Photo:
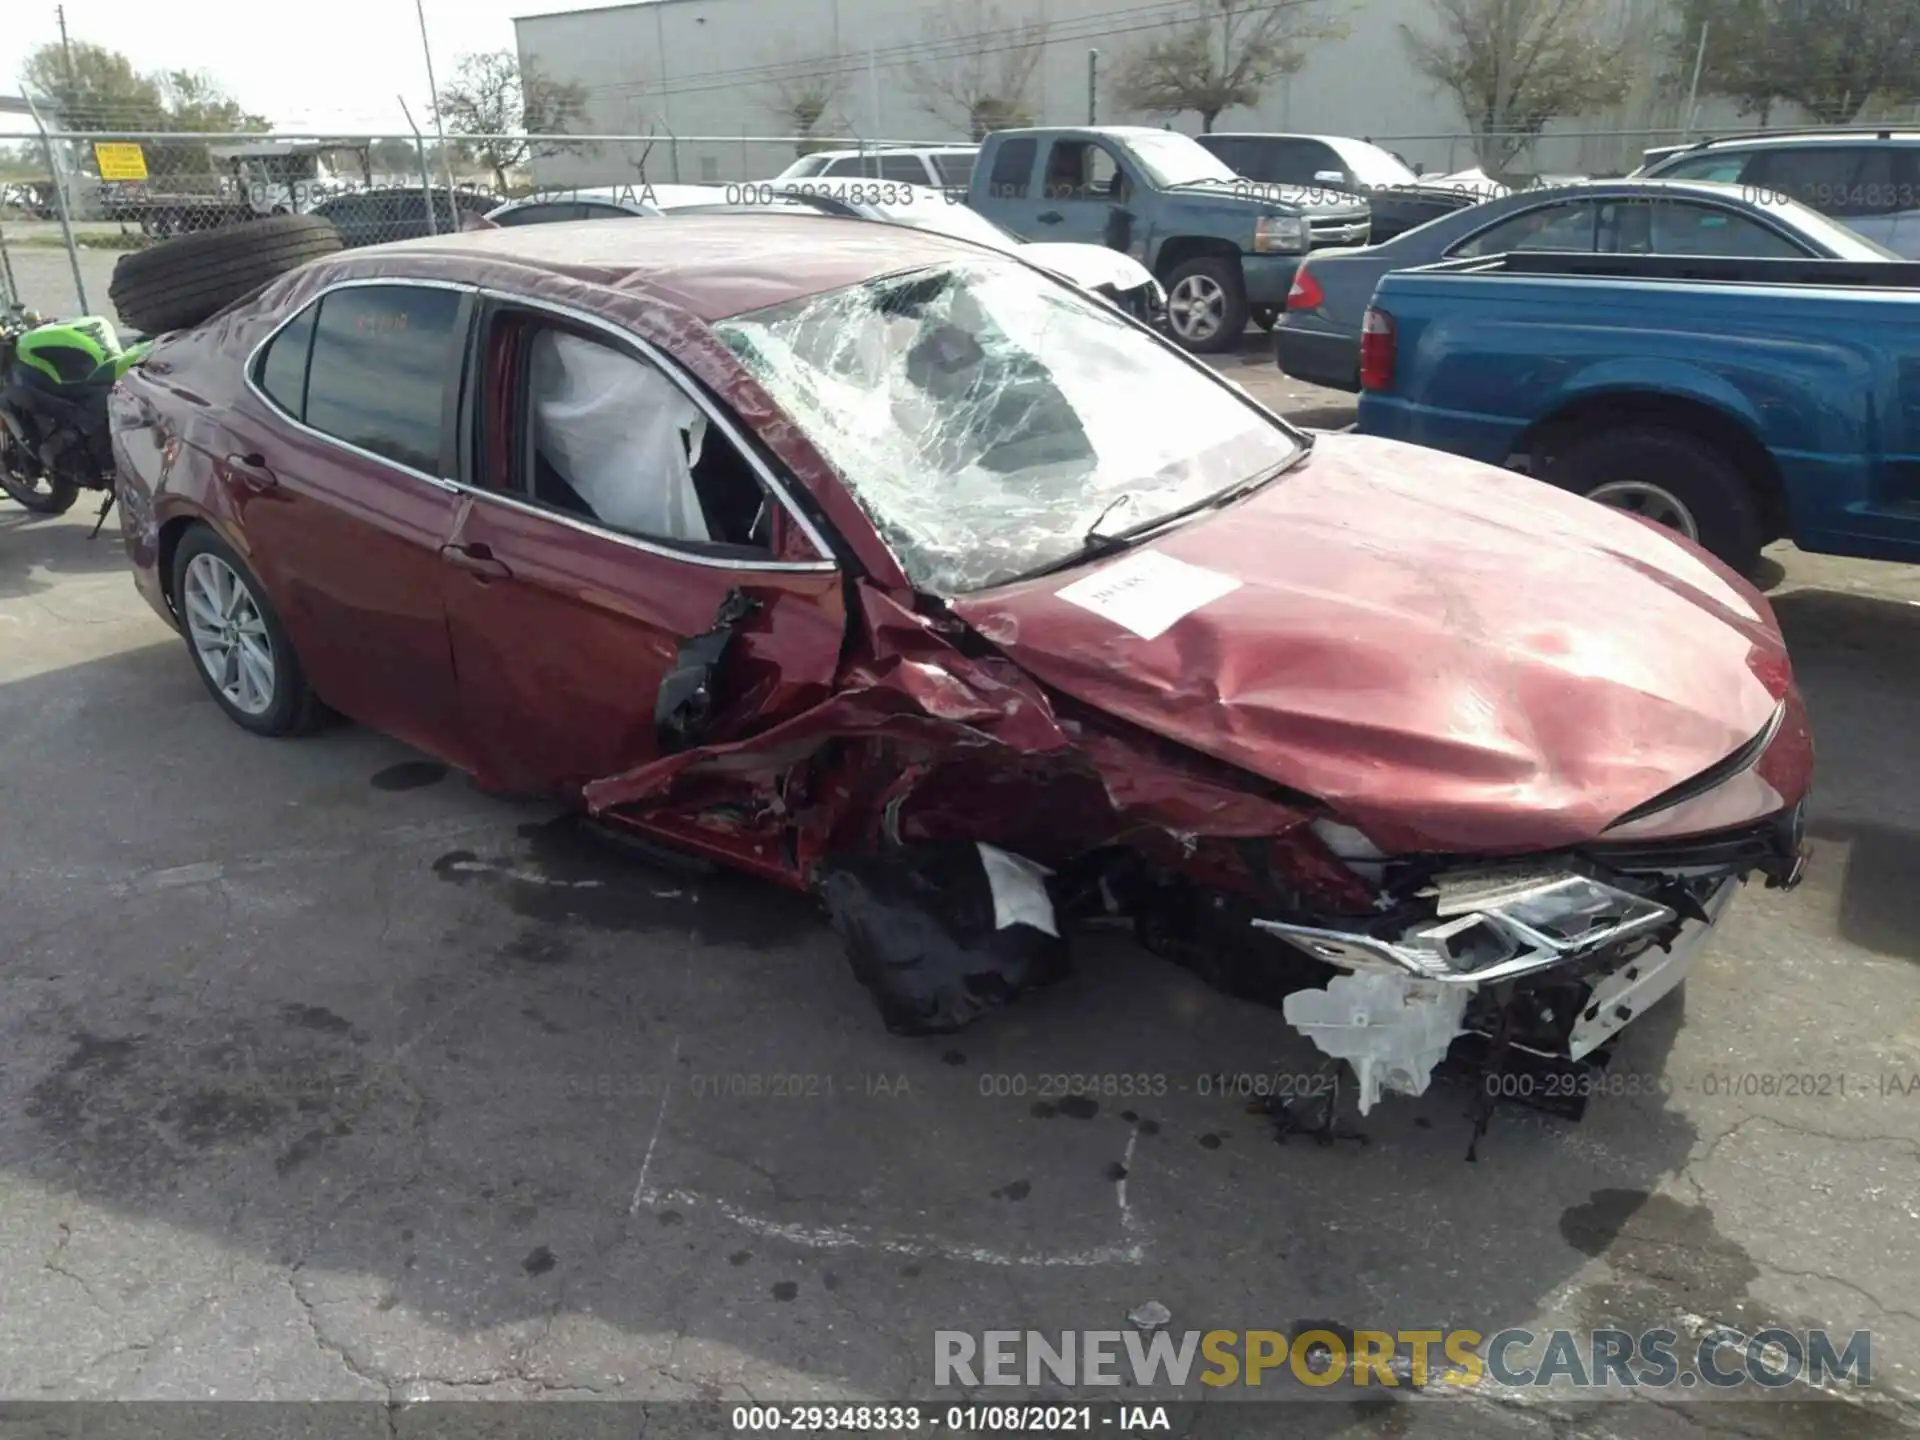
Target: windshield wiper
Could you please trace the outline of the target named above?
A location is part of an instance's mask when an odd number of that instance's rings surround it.
[[[1221,508],[1260,489],[1302,465],[1312,454],[1315,437],[1306,433],[1293,455],[1263,473],[1133,526],[1110,534],[1101,530],[1111,513],[1123,505],[1136,503],[1134,491],[1121,492],[1103,508],[1086,533],[1081,547],[1056,561],[1014,577],[1017,582],[1039,578],[1123,551],[1163,528],[1203,510]]]
[[[1112,538],[1101,534],[1103,527],[1116,510],[1137,504],[1137,494],[1133,491],[1124,491],[1119,494],[1102,509],[1084,534],[1082,549],[1087,550],[1095,549]]]

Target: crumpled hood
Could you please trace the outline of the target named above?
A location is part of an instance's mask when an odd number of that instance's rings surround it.
[[[1036,242],[1018,246],[1018,256],[1089,290],[1110,284],[1123,294],[1151,282],[1154,277],[1141,263],[1125,253],[1100,245],[1066,242]]]
[[[1765,598],[1699,551],[1642,522],[1505,470],[1372,436],[1325,435],[1307,463],[1252,496],[1103,563],[956,600],[954,610],[1043,684],[1143,728],[1327,802],[1389,851],[1521,852],[1589,842],[1622,814],[1720,761],[1762,730],[1793,686],[1784,644]]]

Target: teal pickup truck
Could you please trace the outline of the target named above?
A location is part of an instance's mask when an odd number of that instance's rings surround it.
[[[1803,551],[1912,563],[1920,556],[1920,263],[1809,259],[1534,253],[1475,258],[1387,274],[1374,292],[1361,337],[1359,432],[1507,466],[1677,530],[1741,572],[1752,570],[1763,544],[1786,537]]]
[[[1312,248],[1366,245],[1372,221],[1366,199],[1331,189],[1325,191],[1247,181],[1188,136],[1167,130],[1118,126],[1005,130],[988,135],[972,171],[967,203],[1023,240],[1103,244],[1132,255],[1153,272],[1168,292],[1169,329],[1185,349],[1212,354],[1238,348],[1250,317],[1270,329],[1286,301],[1297,264]]]

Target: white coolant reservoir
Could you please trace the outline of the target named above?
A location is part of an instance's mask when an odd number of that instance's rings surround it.
[[[1437,984],[1383,972],[1341,974],[1322,989],[1294,992],[1283,1000],[1284,1017],[1328,1055],[1348,1061],[1359,1079],[1359,1112],[1366,1114],[1385,1090],[1415,1096],[1426,1092],[1432,1073],[1462,1030],[1461,1023],[1471,986]]]

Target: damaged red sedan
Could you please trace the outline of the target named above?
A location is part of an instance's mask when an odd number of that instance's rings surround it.
[[[1418,1094],[1456,1039],[1572,1063],[1588,1058],[1683,979],[1699,942],[1745,879],[1797,880],[1813,747],[1780,632],[1764,598],[1702,551],[1649,524],[1521,477],[1394,442],[1300,432],[1130,318],[1021,261],[928,232],[810,217],[747,215],[506,229],[353,251],[300,268],[194,330],[165,337],[112,398],[124,531],[140,589],[174,626],[219,706],[249,731],[288,735],[330,709],[404,739],[506,792],[565,795],[610,825],[820,895],[891,1028],[948,1030],[1061,973],[1076,920],[1130,916],[1144,942],[1232,991],[1279,1001],[1289,1022],[1357,1071],[1363,1110],[1385,1089]]]

